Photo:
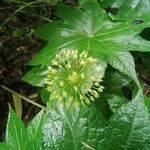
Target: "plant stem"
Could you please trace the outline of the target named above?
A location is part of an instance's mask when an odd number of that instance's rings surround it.
[[[40,108],[45,109],[47,108],[31,100],[16,92],[9,88],[4,85],[1,85],[1,89],[2,88],[15,95],[28,102]]]

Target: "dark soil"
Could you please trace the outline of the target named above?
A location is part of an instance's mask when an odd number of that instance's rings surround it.
[[[41,4],[40,7],[36,5],[22,10],[22,11],[11,17],[9,21],[1,28],[0,33],[0,85],[4,85],[17,92],[27,97],[28,96],[38,92],[38,89],[27,84],[22,81],[21,77],[32,67],[27,65],[27,63],[40,49],[46,42],[40,40],[36,37],[34,33],[34,29],[41,24],[45,22],[42,17],[50,19],[55,15],[51,13],[54,8],[47,4],[43,8],[42,6],[46,4]],[[0,113],[0,141],[4,139],[6,124],[8,113],[8,103],[13,107],[13,101],[12,94],[1,88],[0,89],[0,108],[1,106]],[[17,10],[20,6],[13,3],[4,3],[3,6],[0,6],[0,25]],[[40,109],[28,103],[23,101],[22,103],[23,107],[23,111],[22,118],[26,124]],[[36,97],[39,102],[40,104],[40,99]]]

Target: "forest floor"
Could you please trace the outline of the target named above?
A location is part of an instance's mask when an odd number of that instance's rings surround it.
[[[23,3],[5,3],[0,6],[0,84],[5,86],[27,97],[33,97],[36,101],[40,101],[38,97],[38,89],[27,84],[21,80],[21,77],[32,67],[27,65],[27,63],[37,52],[45,43],[45,42],[39,39],[35,36],[34,29],[41,24],[48,21],[51,21],[53,15],[52,12],[54,12],[51,4],[43,4],[43,3],[31,5],[20,10],[24,5]],[[0,140],[4,139],[4,134],[8,113],[8,104],[11,104],[12,107],[14,107],[14,99],[13,94],[0,87]],[[22,119],[27,123],[40,109],[26,102],[22,101]]]

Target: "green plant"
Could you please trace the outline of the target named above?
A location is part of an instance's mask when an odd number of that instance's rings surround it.
[[[3,150],[10,150],[14,149],[21,150],[26,150],[28,149],[37,150],[41,148],[42,139],[41,141],[42,133],[42,127],[44,120],[44,114],[42,110],[30,123],[26,129],[24,125],[24,124],[12,109],[13,108],[9,107],[9,115],[7,124],[6,135],[6,142],[0,143],[0,149]]]
[[[150,52],[150,42],[144,39],[139,35],[142,30],[150,25],[149,10],[145,10],[145,1],[123,1],[119,4],[111,0],[109,5],[116,4],[118,10],[116,14],[106,13],[105,9],[101,8],[100,4],[103,8],[109,4],[99,1],[100,5],[96,2],[90,3],[86,1],[81,1],[81,5],[75,8],[67,5],[59,4],[57,10],[57,14],[60,19],[38,28],[36,32],[38,36],[48,41],[48,43],[28,64],[35,66],[22,79],[33,86],[42,87],[42,97],[47,104],[47,107],[42,124],[34,123],[35,130],[41,128],[37,134],[41,136],[39,141],[33,138],[38,147],[32,149],[72,150],[85,149],[100,150],[141,149],[150,149],[150,124],[149,103],[146,98],[145,103],[142,89],[135,71],[134,59],[129,51],[133,51]],[[122,88],[127,86],[131,94],[130,98],[123,93]],[[8,120],[7,132],[12,134],[11,127]],[[10,108],[10,115],[16,116]],[[6,135],[6,143],[10,144],[9,141]],[[26,134],[31,136],[34,131]],[[24,146],[19,149],[25,149]],[[94,75],[94,79],[90,78]],[[31,144],[28,142],[27,146]],[[98,90],[100,87],[100,93]],[[87,84],[82,83],[87,82]]]

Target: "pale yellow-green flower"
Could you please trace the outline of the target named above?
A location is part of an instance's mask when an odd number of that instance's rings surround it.
[[[82,54],[75,50],[64,50],[57,54],[53,60],[52,59],[52,64],[47,68],[45,82],[48,91],[50,91],[52,100],[53,99],[59,100],[63,100],[67,105],[77,105],[81,103],[83,104],[86,103],[88,104],[92,101],[99,97],[100,92],[102,92],[104,88],[101,84],[102,78],[103,78],[105,69],[98,60],[92,57],[89,57],[87,52],[83,51]]]

